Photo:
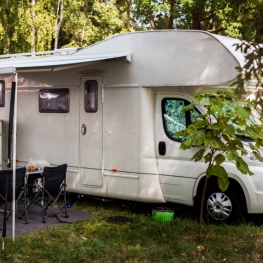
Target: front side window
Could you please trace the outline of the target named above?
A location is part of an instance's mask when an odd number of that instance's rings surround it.
[[[94,80],[90,80],[85,82],[85,97],[84,95],[85,101],[85,111],[90,113],[94,113],[97,112],[98,108],[98,82]]]
[[[185,129],[185,128],[196,120],[194,117],[200,114],[198,110],[196,109],[190,110],[192,111],[181,112],[182,108],[188,105],[189,103],[187,100],[178,98],[165,98],[162,102],[163,119],[164,129],[166,134],[170,139],[181,142],[183,141],[183,137],[181,136],[175,136],[175,133]]]
[[[69,112],[69,89],[43,89],[39,91],[39,112],[44,113],[65,113]]]

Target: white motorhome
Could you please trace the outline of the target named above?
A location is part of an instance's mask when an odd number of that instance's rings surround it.
[[[26,165],[30,158],[47,160],[52,165],[67,163],[67,191],[69,192],[105,198],[130,200],[143,202],[162,203],[170,202],[193,206],[201,193],[206,167],[205,163],[189,161],[198,147],[185,151],[180,149],[181,138],[175,137],[174,133],[191,123],[191,114],[179,112],[183,106],[193,101],[193,95],[198,91],[204,92],[215,89],[227,88],[237,75],[236,66],[243,65],[245,59],[233,46],[239,40],[215,35],[200,31],[172,30],[137,32],[114,36],[84,49],[62,50],[46,52],[6,55],[0,56],[0,78],[5,89],[5,101],[0,108],[4,139],[3,162],[1,166],[5,167],[7,152],[7,142],[9,107],[11,83],[16,73],[17,85],[17,127],[16,158],[19,165]],[[235,216],[241,207],[252,213],[263,213],[263,196],[262,163],[247,159],[250,169],[254,172],[253,176],[242,175],[231,162],[225,164],[230,180],[230,187],[225,193],[221,193],[215,180],[210,180],[206,200],[210,205],[209,215],[214,219],[223,221]],[[204,112],[197,104],[196,111]]]

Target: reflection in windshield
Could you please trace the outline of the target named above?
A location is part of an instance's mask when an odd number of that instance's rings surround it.
[[[251,114],[247,120],[246,121],[246,125],[249,126],[253,125],[257,125],[261,124],[260,117],[259,113],[254,109],[251,109]],[[240,133],[236,132],[236,135],[242,139],[242,141],[253,141],[249,136],[243,133]],[[242,127],[238,125],[231,120],[229,120],[227,124],[229,125],[233,125],[236,131],[238,130],[243,131],[245,130],[245,127]],[[226,107],[226,105],[222,106],[222,110],[226,112],[229,108],[233,110],[234,110],[234,105],[229,100],[229,103]],[[218,115],[216,112],[214,115],[216,118],[217,120]]]

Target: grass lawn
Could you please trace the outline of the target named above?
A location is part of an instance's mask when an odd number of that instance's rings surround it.
[[[152,219],[151,212],[152,206],[143,204],[119,201],[108,203],[83,198],[76,202],[75,206],[94,215],[92,219],[62,226],[45,228],[38,231],[29,233],[19,237],[13,242],[11,238],[5,238],[5,249],[0,256],[0,262],[34,262],[39,263],[50,262],[77,263],[94,262],[135,263],[158,262],[169,263],[212,262],[250,263],[263,262],[263,234],[261,224],[248,222],[238,225],[220,225],[204,224],[203,229],[203,239],[198,239],[198,221],[192,215],[190,209],[175,208],[175,218],[172,222],[157,223]]]

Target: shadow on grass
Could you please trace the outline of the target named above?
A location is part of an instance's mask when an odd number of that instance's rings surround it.
[[[188,219],[193,220],[199,222],[199,211],[190,206],[180,205],[172,203],[167,203],[163,204],[157,203],[145,203],[129,201],[114,199],[116,200],[104,199],[98,198],[98,199],[90,197],[84,196],[78,201],[83,203],[88,202],[94,206],[102,206],[106,208],[114,208],[121,212],[122,211],[128,211],[137,214],[143,214],[148,216],[152,216],[152,209],[159,207],[166,207],[174,210],[174,218]],[[227,223],[232,225],[247,224],[252,225],[259,226],[263,225],[263,214],[251,214],[249,215],[245,215],[243,219],[239,222]],[[121,215],[113,217],[106,219],[110,222],[115,223],[123,223],[128,218],[123,218]],[[205,220],[207,224],[214,224],[216,223],[208,222]],[[217,223],[220,224],[220,222]]]

